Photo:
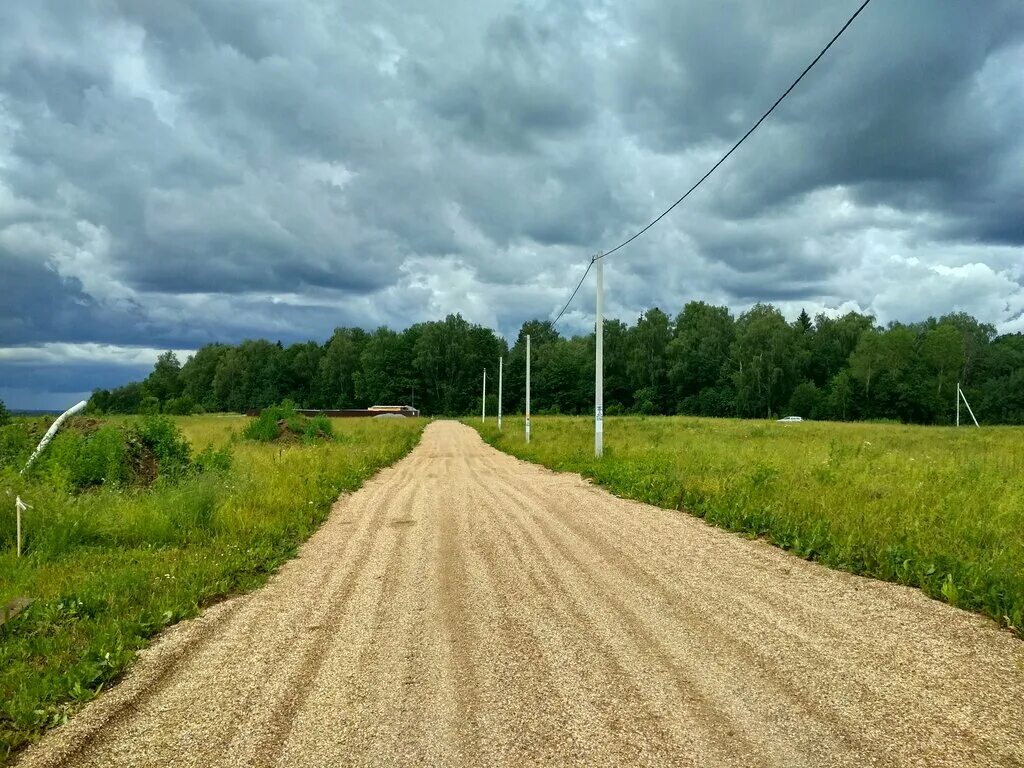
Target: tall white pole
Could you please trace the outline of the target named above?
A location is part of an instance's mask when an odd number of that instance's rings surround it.
[[[973,422],[974,422],[975,426],[980,428],[980,425],[977,420],[967,400],[965,395],[962,390],[959,390],[959,394],[968,410]]]
[[[599,252],[595,258],[596,274],[596,304],[595,337],[596,358],[595,363],[595,457],[601,457],[603,453],[603,254]]]
[[[482,403],[482,422],[486,422],[486,369],[484,369],[483,374],[483,380]]]
[[[499,357],[499,375],[498,398],[497,423],[499,431],[502,429],[502,405],[503,383],[503,357]]]
[[[530,376],[531,366],[530,362],[531,358],[530,335],[526,335],[526,391],[525,414],[525,439],[526,443],[530,443],[531,432],[530,409]]]
[[[956,389],[956,426],[959,427],[960,425],[960,387],[959,382],[957,382]]]

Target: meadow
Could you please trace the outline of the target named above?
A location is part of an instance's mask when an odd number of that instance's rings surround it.
[[[334,422],[334,439],[316,444],[251,442],[237,439],[246,417],[209,415],[175,418],[197,453],[206,445],[231,449],[231,467],[133,489],[105,487],[71,493],[38,479],[25,481],[9,468],[2,476],[4,509],[0,517],[0,606],[18,597],[35,600],[24,612],[0,627],[0,763],[51,726],[59,724],[123,672],[147,639],[174,622],[196,615],[204,605],[259,585],[318,527],[341,492],[353,490],[380,469],[405,455],[417,442],[426,421],[353,419]],[[22,559],[15,556],[13,494],[18,492],[32,507],[24,516],[26,551]]]
[[[809,422],[786,424],[763,421],[678,417],[614,417],[605,419],[605,452],[601,460],[594,458],[592,417],[534,417],[531,444],[524,441],[522,418],[506,419],[500,434],[494,420],[466,419],[496,448],[556,470],[577,472],[618,495],[696,515],[717,526],[764,539],[803,558],[816,560],[834,568],[920,588],[931,596],[969,610],[980,611],[1020,634],[1024,626],[1024,430],[1015,427],[953,428],[861,423]]]

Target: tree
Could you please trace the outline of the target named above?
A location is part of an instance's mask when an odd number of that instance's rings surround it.
[[[662,311],[656,307],[641,314],[636,324],[630,331],[627,337],[628,350],[627,369],[628,377],[634,393],[644,390],[642,401],[651,403],[655,412],[665,412],[670,404],[666,352],[672,337],[670,318]]]
[[[813,418],[851,419],[881,417],[921,423],[949,423],[956,384],[959,380],[975,409],[987,422],[1024,423],[1024,334],[996,336],[993,328],[962,312],[879,329],[871,316],[852,313],[833,318],[820,313],[811,324],[805,311],[791,323],[772,305],[758,304],[735,320],[727,308],[690,301],[673,320],[656,308],[642,314],[632,326],[613,319],[605,320],[605,412],[688,413],[718,416],[764,416],[782,411]],[[417,404],[425,413],[459,415],[479,412],[482,369],[489,370],[489,411],[496,407],[498,357],[505,360],[504,411],[522,411],[525,398],[525,338],[532,337],[533,412],[592,413],[595,333],[563,338],[548,320],[524,322],[512,347],[491,330],[451,314],[443,320],[419,323],[399,333],[382,327],[370,334],[359,328],[338,328],[323,347],[311,340],[287,346],[262,340],[205,345],[180,366],[172,351],[162,354],[144,381],[92,392],[89,412],[136,413],[143,409],[183,414],[194,409],[243,411],[290,399],[304,406],[351,407],[389,401]]]
[[[673,336],[666,351],[669,381],[672,387],[676,409],[681,412],[704,413],[699,403],[698,396],[701,391],[719,384],[729,356],[730,348],[735,336],[735,321],[726,307],[713,306],[697,300],[687,304],[675,320]]]
[[[810,337],[808,350],[809,354],[804,374],[821,388],[827,386],[833,377],[849,365],[850,357],[856,348],[862,335],[874,327],[874,317],[850,312],[840,317],[832,318],[820,313],[815,319],[814,332]]]
[[[181,365],[174,351],[167,351],[159,356],[152,371],[144,382],[144,387],[149,395],[155,397],[161,402],[178,396],[182,390],[182,384],[180,380]]]
[[[796,415],[806,418],[818,418],[822,396],[821,392],[813,382],[805,380],[795,387],[789,401],[788,411],[792,415]]]
[[[214,386],[214,380],[219,362],[230,349],[226,344],[213,343],[202,347],[182,365],[179,377],[182,387],[182,395],[202,407],[206,411],[213,412],[227,409],[227,404],[218,400]]]
[[[359,369],[362,350],[367,338],[366,332],[358,328],[337,328],[326,345],[318,366],[316,389],[318,403],[321,407],[334,408],[347,408],[356,407],[355,374]]]
[[[145,395],[143,385],[138,382],[132,382],[121,387],[116,388],[110,391],[107,406],[103,411],[113,414],[126,414],[139,413],[141,404]]]
[[[996,330],[991,324],[981,323],[971,316],[963,312],[947,314],[941,318],[938,323],[955,327],[962,335],[962,353],[963,361],[961,370],[958,378],[962,385],[970,384],[976,368],[982,361],[985,352],[996,337]]]
[[[412,365],[412,349],[404,334],[399,334],[385,327],[381,327],[368,336],[360,357],[360,369],[354,376],[356,399],[364,405],[405,403],[411,401],[416,382]]]
[[[106,389],[95,389],[91,394],[85,410],[86,414],[102,415],[108,412],[110,408],[111,398],[111,392]]]
[[[941,322],[936,326],[926,331],[921,340],[921,357],[930,370],[935,382],[936,398],[941,399],[943,391],[955,392],[955,386],[964,368],[964,336],[953,324]]]
[[[0,426],[6,425],[10,420],[10,414],[3,400],[0,400]]]
[[[798,331],[802,333],[810,333],[814,330],[812,321],[806,310],[802,308],[798,317],[794,324]]]
[[[316,384],[320,361],[323,355],[323,349],[314,340],[290,345],[284,351],[281,386],[283,393],[300,407],[312,407],[317,399]]]
[[[789,324],[777,309],[768,304],[757,304],[737,320],[735,338],[730,351],[730,364],[736,395],[736,402],[739,413],[746,416],[765,415],[769,417],[790,398],[802,362],[797,330]]]
[[[523,323],[508,356],[505,372],[505,400],[511,407],[509,412],[522,412],[525,405],[526,338],[529,334],[532,355],[531,368],[531,406],[535,414],[551,407],[550,393],[543,382],[538,388],[538,383],[545,381],[543,372],[548,360],[557,354],[558,345],[563,339],[549,321],[531,320]],[[554,354],[549,356],[546,351],[549,347]]]

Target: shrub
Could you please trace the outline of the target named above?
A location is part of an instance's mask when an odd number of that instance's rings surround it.
[[[143,419],[137,424],[130,428],[128,437],[129,449],[135,452],[134,459],[144,462],[147,451],[152,453],[155,459],[159,475],[172,479],[180,478],[191,466],[191,447],[187,440],[172,420],[164,416],[151,416]]]
[[[0,467],[8,466],[20,468],[28,458],[32,449],[31,435],[27,424],[23,422],[17,422],[0,427]]]
[[[287,400],[281,404],[264,409],[259,416],[249,423],[243,431],[243,436],[247,439],[262,442],[301,440],[308,443],[320,440],[330,440],[333,436],[333,428],[328,418],[321,416],[309,418],[297,413],[292,402]]]
[[[147,396],[142,399],[138,407],[138,413],[142,415],[154,415],[160,413],[160,402],[158,398],[154,396]]]
[[[321,439],[331,439],[333,436],[333,428],[329,418],[322,415],[307,419],[303,428],[303,437],[305,442],[314,442]]]
[[[68,491],[79,491],[103,485],[122,487],[134,485],[151,485],[159,476],[173,481],[182,477],[192,466],[190,445],[174,423],[167,417],[153,416],[125,428],[88,419],[71,421],[55,438],[40,459],[36,470],[54,487]]]
[[[186,396],[182,396],[168,399],[164,404],[162,413],[174,415],[190,415],[194,413],[196,409],[196,405],[192,399]]]
[[[230,468],[232,463],[233,457],[230,447],[226,445],[220,449],[216,449],[210,444],[196,455],[193,460],[193,466],[198,472],[203,473],[212,471],[227,472]]]
[[[125,435],[116,426],[108,425],[88,432],[69,430],[59,433],[43,455],[41,462],[50,481],[55,487],[76,490],[107,484],[118,486],[129,484],[132,480],[128,461]]]

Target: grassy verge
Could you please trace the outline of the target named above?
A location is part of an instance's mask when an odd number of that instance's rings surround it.
[[[315,446],[235,442],[233,468],[143,490],[100,489],[71,496],[36,483],[16,489],[34,506],[23,519],[29,548],[21,560],[14,556],[13,498],[0,493],[5,508],[0,513],[0,605],[18,596],[36,600],[23,614],[0,627],[0,763],[51,726],[64,722],[77,706],[91,698],[124,670],[149,637],[222,596],[258,586],[317,528],[340,492],[355,489],[381,468],[397,460],[417,444],[424,420],[346,420],[335,423],[333,441]],[[203,416],[176,419],[197,450],[207,444],[225,445],[247,420],[241,417]]]
[[[553,469],[577,472],[623,496],[667,508],[685,510],[721,527],[766,539],[798,555],[843,570],[918,587],[931,596],[970,610],[983,612],[1020,633],[1024,625],[1024,430],[1010,427],[967,429],[817,422],[797,424],[676,417],[626,417],[605,419],[605,455],[600,461],[593,457],[593,422],[590,418],[535,417],[531,444],[524,444],[522,419],[507,419],[501,434],[493,423],[466,420],[494,447]]]

